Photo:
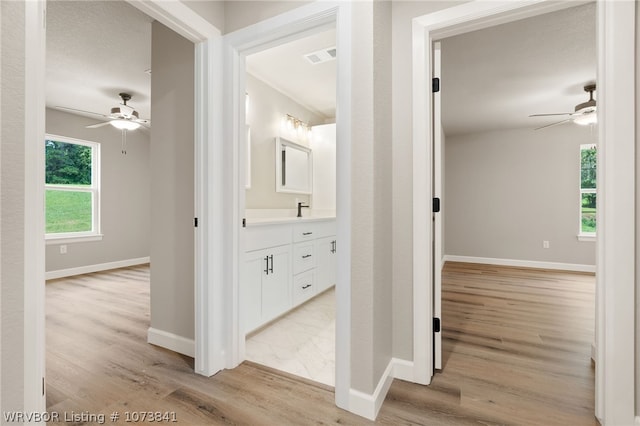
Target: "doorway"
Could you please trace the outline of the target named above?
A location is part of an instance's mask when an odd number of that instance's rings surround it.
[[[247,160],[244,186],[245,212],[244,244],[247,249],[240,278],[241,290],[240,309],[246,335],[245,359],[331,386],[335,384],[335,263],[336,257],[335,216],[335,170],[336,40],[335,27],[292,40],[246,56],[246,102],[245,107]],[[269,229],[284,234],[299,226],[308,226],[309,238],[299,239],[295,233],[292,241],[269,238],[261,244],[255,240]],[[269,269],[263,269],[264,256],[272,256]],[[277,249],[273,245],[286,242],[290,251]],[[287,270],[288,263],[292,271],[278,276],[279,270]]]
[[[627,373],[634,370],[632,357],[621,356],[615,363],[611,354],[619,352],[607,345],[606,358],[603,344],[604,320],[618,322],[621,328],[633,315],[633,255],[625,259],[611,257],[603,249],[603,234],[607,233],[607,241],[625,252],[633,253],[633,242],[621,229],[621,220],[628,226],[633,227],[633,218],[622,213],[627,208],[633,209],[634,192],[620,167],[633,175],[634,163],[630,158],[625,165],[616,163],[616,168],[607,168],[606,164],[600,164],[599,182],[618,182],[619,186],[607,186],[605,190],[625,193],[622,199],[609,199],[609,203],[600,203],[598,217],[600,236],[597,243],[599,269],[597,281],[596,372],[596,416],[601,419],[620,418],[619,422],[629,422],[633,417],[633,391],[633,378]],[[430,149],[424,149],[425,142],[431,147],[430,126],[419,121],[421,117],[431,117],[430,93],[426,88],[431,79],[432,42],[434,37],[441,38],[571,6],[570,4],[550,4],[546,2],[531,6],[517,5],[501,6],[464,5],[448,9],[446,14],[436,13],[415,19],[414,32],[414,60],[414,93],[421,93],[414,100],[414,164],[428,165],[431,161]],[[599,63],[598,67],[600,94],[605,101],[599,103],[599,128],[600,152],[616,152],[633,157],[633,119],[629,116],[625,126],[610,126],[609,115],[614,112],[626,114],[619,101],[626,99],[626,107],[633,109],[633,101],[613,84],[614,78],[618,84],[622,80],[632,84],[633,73],[622,72],[612,65],[619,61],[624,62],[625,55],[634,55],[633,45],[634,7],[618,7],[608,3],[598,3],[598,33]],[[414,230],[419,238],[414,238],[414,276],[428,278],[433,272],[431,265],[421,265],[417,259],[432,257],[430,247],[421,243],[422,237],[431,242],[430,230],[424,219],[428,217],[430,200],[418,192],[415,188],[432,188],[430,175],[418,172],[414,179],[414,217]],[[418,367],[428,382],[433,366],[424,352],[433,346],[414,329],[414,353],[416,360],[427,359]],[[606,264],[619,266],[619,290],[625,297],[603,286],[604,280],[613,279],[613,269],[607,268]],[[417,294],[424,297],[430,308],[433,297],[423,283],[431,282],[427,279],[414,283],[414,305]],[[430,337],[434,333],[431,320],[432,309],[427,309],[423,318],[416,318]],[[628,376],[615,384],[603,381],[605,370],[619,372],[619,377]],[[630,331],[626,340],[617,342],[632,354],[634,337]],[[614,396],[626,400],[624,414],[614,408]],[[616,311],[606,310],[602,297],[609,293],[609,307],[617,306]],[[606,143],[613,135],[625,141],[616,146]],[[616,31],[608,26],[607,22],[617,22]],[[606,329],[618,335],[618,327]],[[612,56],[603,61],[604,51]],[[625,313],[620,316],[617,309],[622,309]],[[612,102],[612,98],[619,98],[617,103]],[[599,159],[607,159],[601,153]],[[625,20],[624,15],[633,15]]]

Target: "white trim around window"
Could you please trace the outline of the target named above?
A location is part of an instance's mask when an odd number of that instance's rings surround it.
[[[46,134],[44,139],[63,143],[87,146],[92,149],[91,173],[91,186],[62,185],[50,184],[45,183],[45,190],[84,192],[91,193],[92,199],[92,231],[59,233],[45,233],[45,239],[46,245],[96,241],[102,240],[100,214],[100,143],[96,142],[78,139],[52,134]]]

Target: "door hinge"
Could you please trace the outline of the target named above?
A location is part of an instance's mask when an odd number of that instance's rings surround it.
[[[436,213],[440,212],[440,199],[439,197],[435,197],[434,199],[433,197],[433,204],[432,209],[433,213]]]
[[[440,92],[440,79],[438,78],[433,78],[432,81],[432,92],[435,93]]]
[[[196,218],[198,217],[194,218],[194,227],[198,227],[198,218]]]
[[[436,332],[440,332],[441,330],[441,323],[440,318],[433,318],[433,331]]]
[[[245,228],[246,228],[246,218],[243,218],[242,221],[242,227]]]
[[[42,377],[42,394],[44,397],[45,393],[45,379],[46,378]]]

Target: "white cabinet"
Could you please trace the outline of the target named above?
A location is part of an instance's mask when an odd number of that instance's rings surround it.
[[[272,224],[257,226],[250,226],[245,229],[245,255],[244,266],[241,272],[241,286],[240,293],[245,334],[252,331],[283,314],[324,290],[335,284],[335,220]]]
[[[242,295],[245,323],[245,330],[250,331],[275,318],[291,308],[291,291],[290,246],[287,245],[249,252],[247,252],[245,260],[245,270],[242,272],[243,276]]]
[[[316,240],[316,280],[317,292],[321,292],[336,284],[336,264],[337,242],[335,235],[332,236],[323,238]]]

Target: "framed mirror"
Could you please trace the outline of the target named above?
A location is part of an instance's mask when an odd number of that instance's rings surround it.
[[[276,141],[276,192],[280,192],[304,194],[312,194],[312,150],[304,146],[277,136]]]

